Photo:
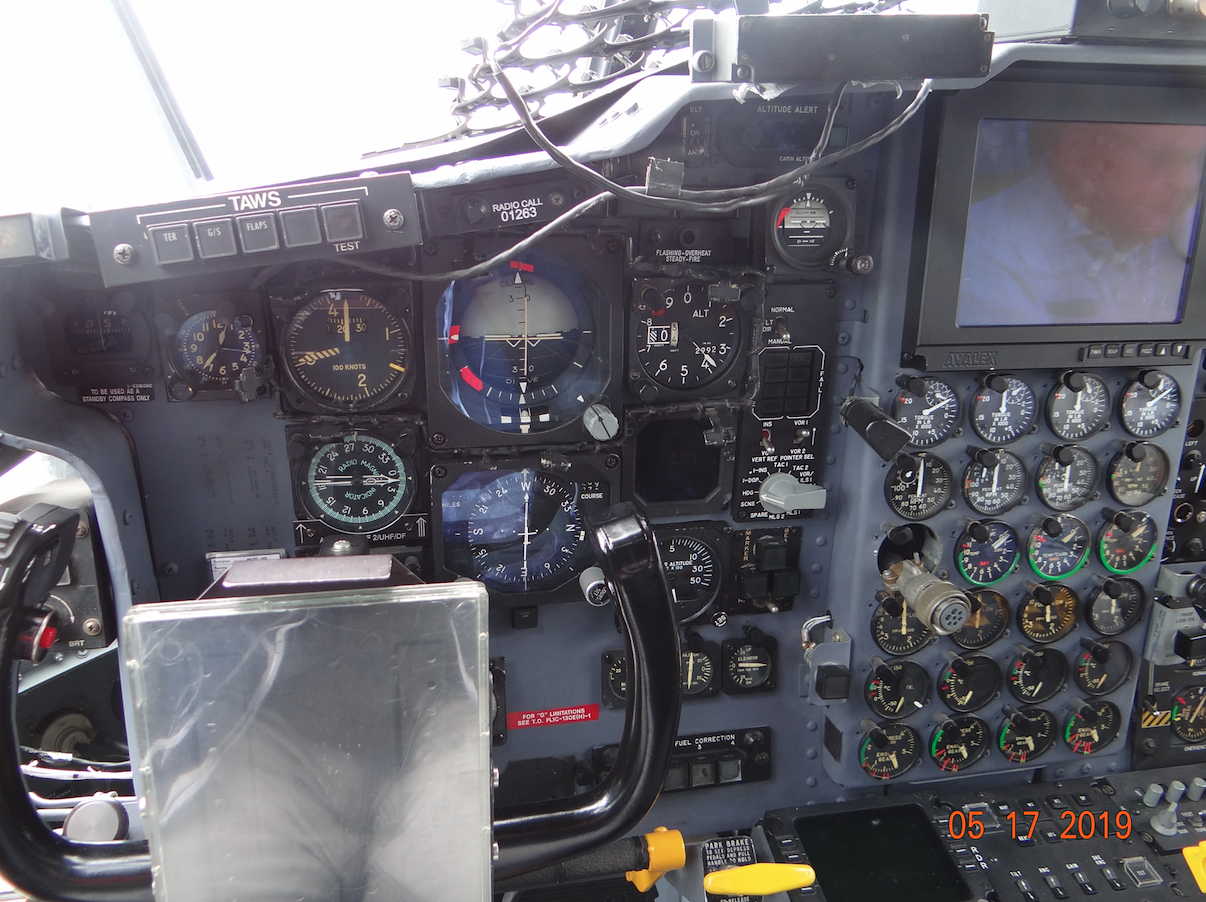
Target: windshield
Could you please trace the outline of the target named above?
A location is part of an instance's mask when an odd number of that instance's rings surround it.
[[[516,15],[514,4],[497,0],[347,0],[339,5],[305,0],[210,0],[203,4],[139,0],[43,0],[37,3],[0,4],[0,70],[5,74],[2,109],[7,140],[0,143],[0,214],[69,206],[87,211],[149,203],[355,169],[364,154],[448,134],[458,123],[449,111],[456,93],[439,85],[441,76],[464,77],[479,59],[462,50],[462,40],[477,35],[493,36]],[[157,97],[130,34],[130,20],[143,36],[210,178],[198,177]],[[919,12],[974,12],[975,0],[914,0],[901,8]],[[578,38],[557,30],[531,42],[542,53],[578,46]],[[799,5],[775,3],[772,12],[791,12]],[[540,3],[519,2],[523,13],[542,8]],[[587,3],[565,3],[563,9],[583,10]]]

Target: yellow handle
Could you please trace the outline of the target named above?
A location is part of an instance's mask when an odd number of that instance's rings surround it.
[[[780,863],[757,863],[714,872],[706,875],[703,881],[704,889],[709,893],[720,895],[764,895],[809,887],[815,882],[815,872],[811,866]]]

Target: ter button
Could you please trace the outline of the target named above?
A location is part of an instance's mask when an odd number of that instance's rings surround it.
[[[169,225],[148,227],[148,231],[152,239],[155,256],[159,265],[192,261],[194,256],[187,223],[177,223]]]

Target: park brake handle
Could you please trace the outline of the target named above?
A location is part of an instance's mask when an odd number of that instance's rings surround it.
[[[619,838],[634,829],[651,808],[663,785],[677,733],[681,703],[679,632],[655,539],[645,518],[629,503],[609,509],[590,529],[604,574],[615,596],[626,639],[629,668],[624,728],[614,766],[602,784],[584,794],[494,812],[495,880],[503,879],[574,857]]]
[[[31,802],[21,774],[15,711],[20,657],[27,657],[27,621],[46,599],[67,565],[79,517],[76,512],[40,503],[16,516],[0,514],[0,708],[0,874],[22,893],[46,902],[151,902],[151,862],[146,842],[87,844],[64,840],[43,824]]]

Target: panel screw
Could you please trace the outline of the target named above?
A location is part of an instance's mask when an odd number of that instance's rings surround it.
[[[620,461],[619,457],[613,454],[606,457],[605,462],[605,467],[608,469],[614,469],[619,465]]]
[[[445,467],[438,465],[432,468],[432,476],[436,479],[444,479],[447,475],[447,471]]]
[[[95,636],[100,634],[102,627],[101,622],[95,618],[89,618],[84,621],[82,625],[84,633],[90,636]]]
[[[133,262],[135,255],[135,249],[129,244],[123,243],[115,246],[113,250],[113,256],[116,262],[122,265],[129,265]]]
[[[446,443],[446,436],[443,434],[438,432],[431,435],[431,440],[432,446],[441,447]]]
[[[382,218],[386,228],[392,230],[399,230],[405,225],[405,218],[401,211],[395,208],[392,208],[385,211]]]
[[[85,538],[89,533],[89,527],[87,523],[81,520],[77,526],[76,533],[76,538]]]

